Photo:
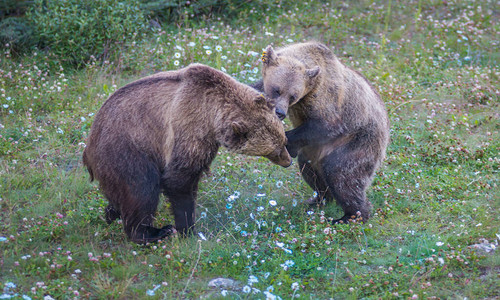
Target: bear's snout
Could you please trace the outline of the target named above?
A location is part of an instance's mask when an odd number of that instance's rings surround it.
[[[285,119],[286,115],[286,111],[285,111],[280,107],[276,107],[276,114],[280,120],[281,120]]]
[[[292,159],[285,146],[277,149],[270,154],[266,156],[270,161],[285,168],[290,166],[292,163]]]

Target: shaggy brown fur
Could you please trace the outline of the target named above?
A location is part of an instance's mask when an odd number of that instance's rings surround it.
[[[153,227],[153,220],[157,207],[160,192],[165,193],[172,205],[176,230],[184,234],[194,227],[195,204],[198,182],[203,172],[207,171],[220,145],[236,153],[265,156],[275,163],[285,167],[291,165],[291,159],[285,147],[286,139],[282,123],[276,116],[274,105],[257,91],[208,66],[194,64],[180,70],[161,73],[138,80],[119,89],[103,104],[94,121],[83,156],[83,161],[91,176],[99,181],[101,190],[109,201],[106,211],[106,220],[110,223],[119,217],[123,219],[124,230],[132,241],[142,243],[154,241],[174,233],[172,225],[159,228]]]
[[[290,45],[275,52],[270,45],[262,55],[263,67],[263,80],[257,83],[254,87],[266,93],[275,101],[277,114],[282,118],[288,113],[294,129],[287,132],[288,143],[287,148],[292,157],[298,156],[299,167],[304,179],[319,195],[307,201],[312,204],[335,199],[343,209],[345,214],[339,221],[347,222],[352,217],[356,215],[366,220],[370,217],[371,204],[366,198],[366,189],[371,183],[374,173],[383,160],[389,140],[389,123],[384,104],[378,93],[362,75],[341,63],[328,47],[322,44],[313,42]]]

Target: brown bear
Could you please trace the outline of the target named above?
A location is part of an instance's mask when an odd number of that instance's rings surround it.
[[[283,125],[276,115],[274,105],[259,92],[210,67],[199,64],[193,64],[177,71],[162,72],[130,83],[116,91],[102,106],[94,120],[83,155],[83,161],[92,179],[98,179],[101,190],[109,202],[105,216],[108,224],[121,216],[125,232],[132,241],[139,243],[152,242],[172,234],[174,230],[170,225],[159,228],[152,227],[160,192],[165,194],[171,204],[175,220],[175,229],[184,235],[192,230],[195,222],[195,201],[199,179],[209,167],[221,145],[236,153],[266,157],[274,163],[286,167],[290,165],[292,160],[285,147],[286,141]]]
[[[334,199],[344,209],[344,216],[333,222],[347,222],[353,217],[365,220],[370,217],[371,204],[366,197],[366,189],[371,183],[375,172],[383,160],[389,140],[389,123],[385,106],[378,93],[364,76],[341,63],[328,47],[316,41],[291,45],[274,51],[270,45],[262,55],[263,66],[262,71],[263,79],[252,86],[266,93],[276,104],[276,111],[281,120],[288,113],[294,129],[285,133],[288,139],[287,148],[292,157],[298,156],[299,168],[304,179],[318,194],[314,197],[308,200],[308,204],[321,204]]]

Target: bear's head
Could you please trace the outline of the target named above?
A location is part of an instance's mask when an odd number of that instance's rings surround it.
[[[276,115],[274,102],[268,99],[254,91],[256,96],[249,101],[244,101],[243,105],[238,108],[243,110],[243,115],[234,113],[229,116],[225,121],[226,131],[225,129],[222,144],[231,151],[241,154],[266,157],[274,163],[284,167],[287,167],[291,165],[292,160],[285,146],[287,141],[282,123]]]
[[[264,87],[264,91],[276,104],[276,113],[280,116],[285,116],[288,110],[288,107],[294,105],[315,88],[319,80],[320,68],[317,66],[308,69],[303,62],[291,57],[276,54],[271,46],[268,46],[262,55],[262,60],[263,64],[262,71]]]

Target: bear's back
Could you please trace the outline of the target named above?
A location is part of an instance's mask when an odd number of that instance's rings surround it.
[[[115,148],[118,153],[118,149],[133,148],[146,150],[152,154],[165,152],[162,147],[168,137],[167,116],[172,107],[175,95],[181,84],[181,74],[175,72],[163,72],[134,81],[120,88],[106,100],[96,115],[90,133],[85,151],[90,164],[94,157],[105,157],[102,153],[110,151]]]
[[[131,117],[128,114],[137,115],[142,115],[141,111],[145,111],[152,112],[152,108],[156,106],[161,106],[168,105],[176,91],[180,87],[181,77],[177,72],[161,72],[132,82],[122,87],[109,97],[98,112],[98,115],[106,114],[107,118]],[[97,121],[99,116],[95,116]]]

